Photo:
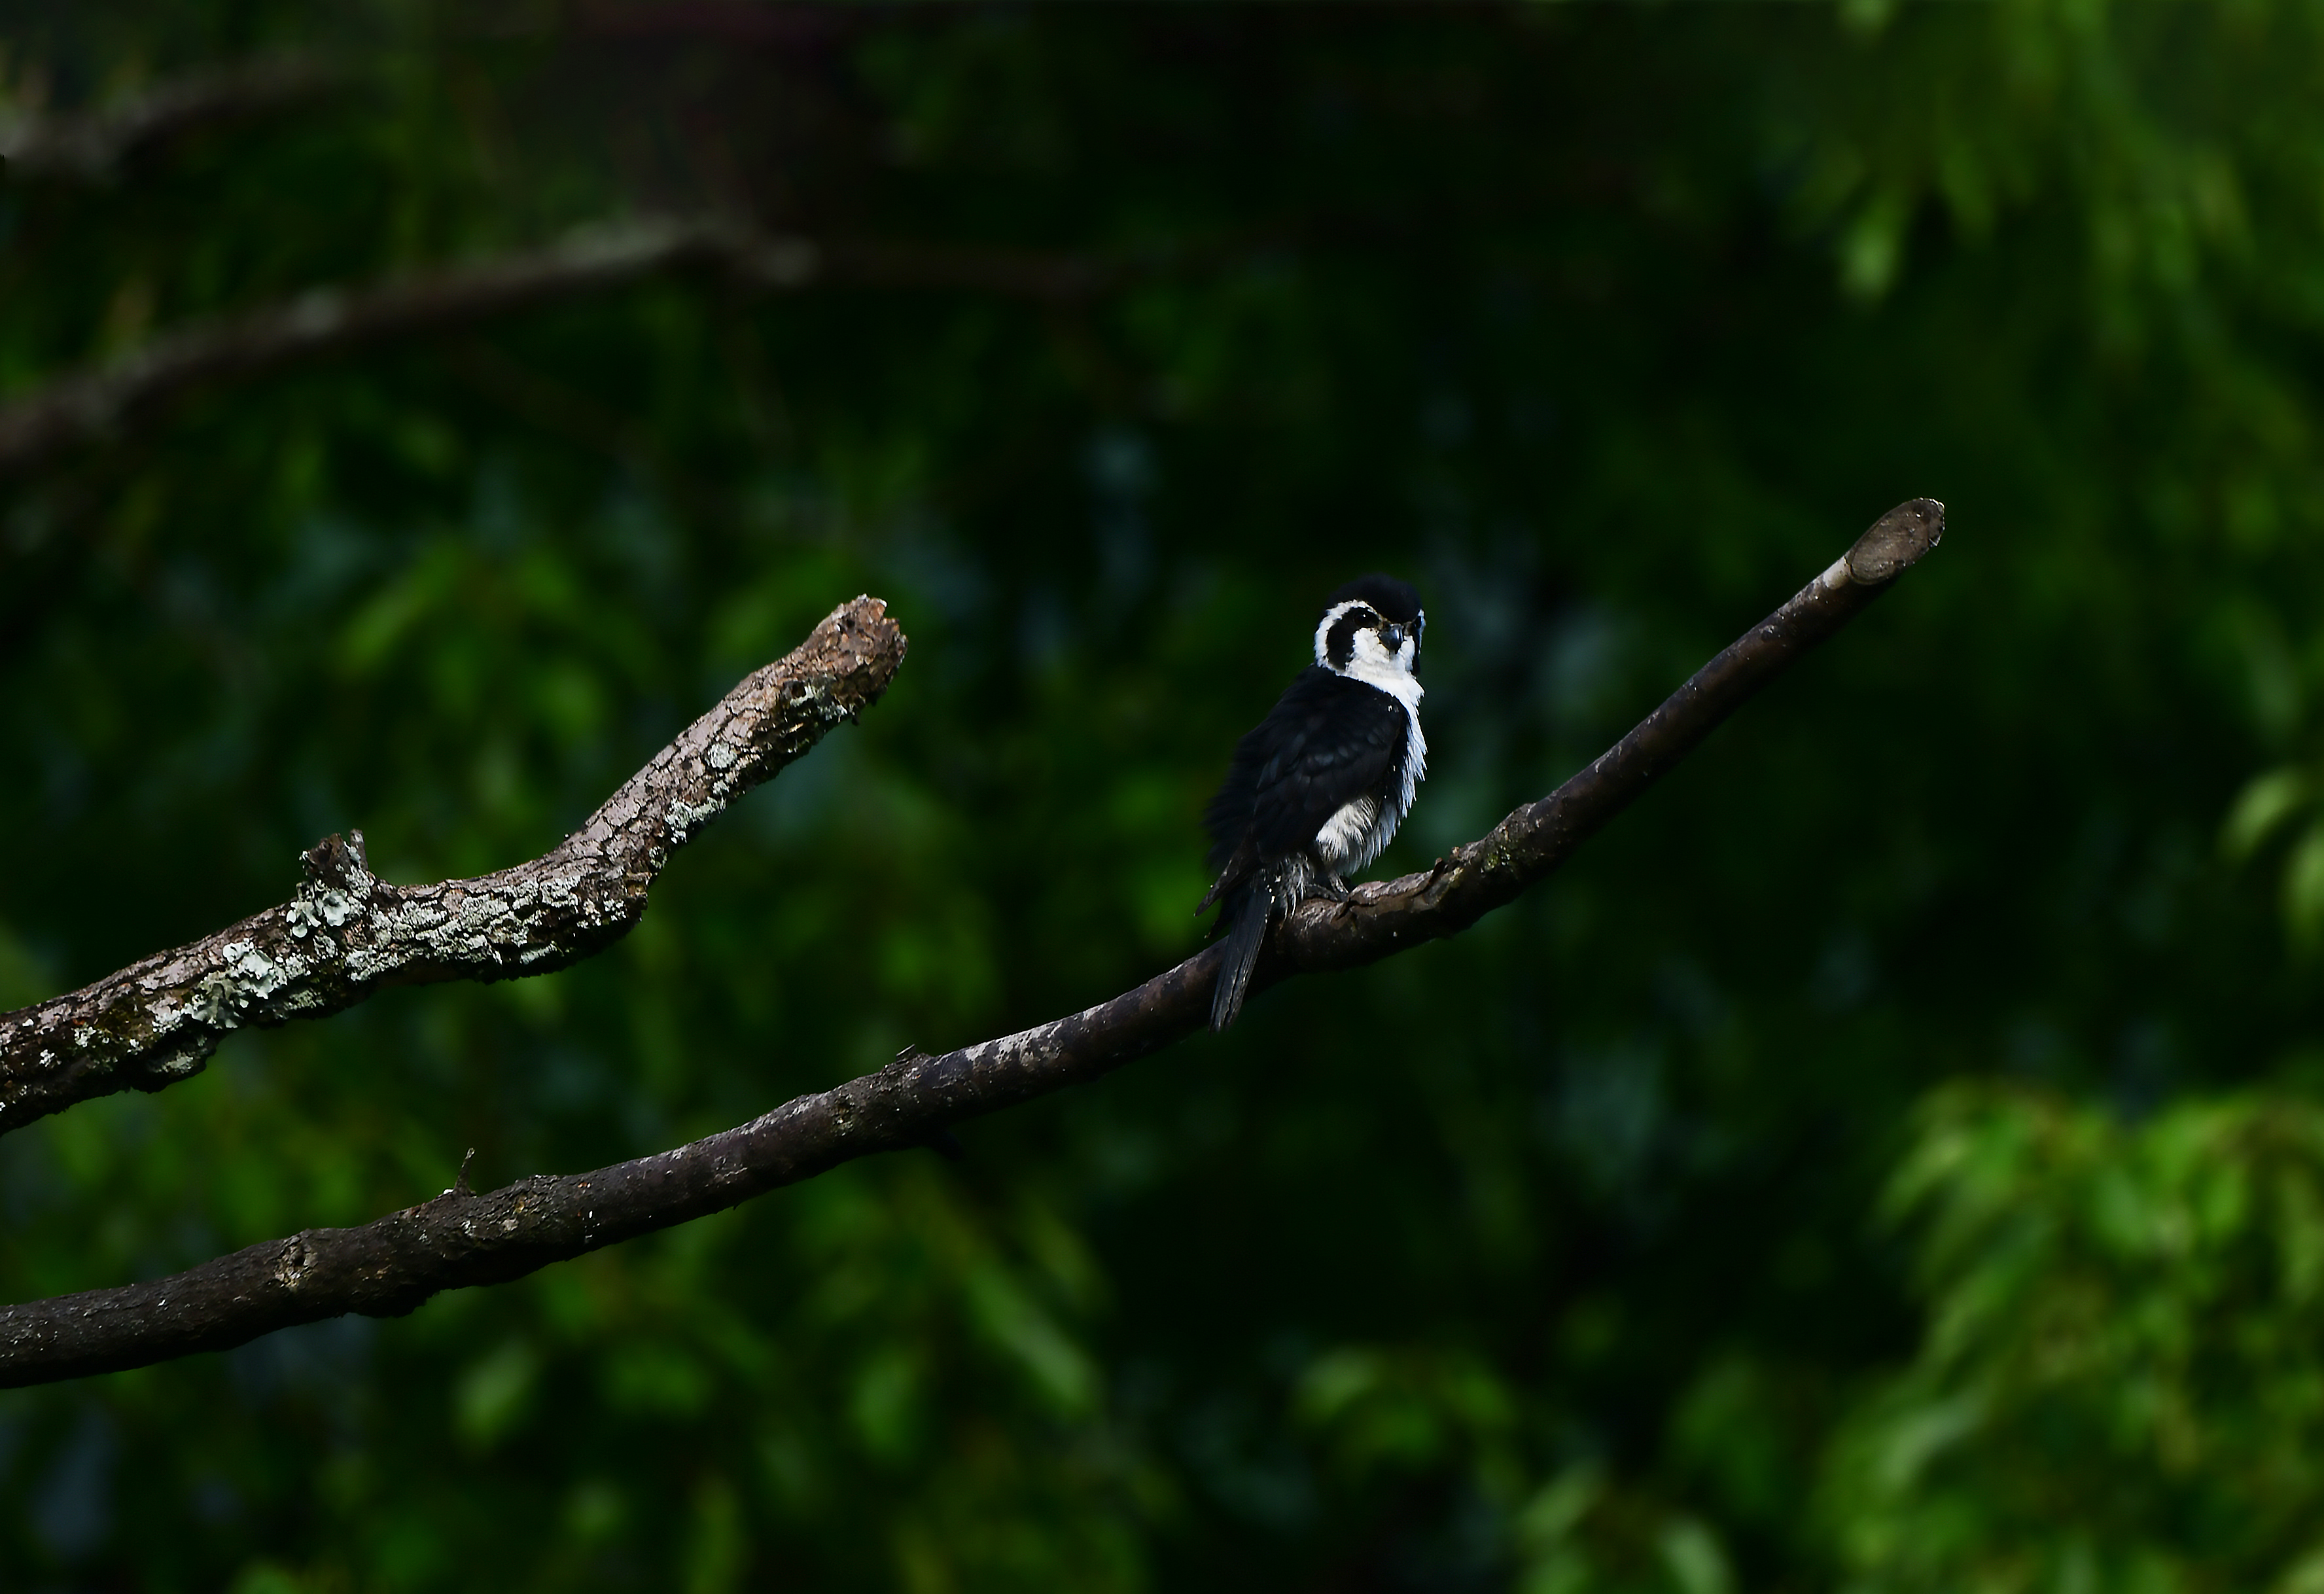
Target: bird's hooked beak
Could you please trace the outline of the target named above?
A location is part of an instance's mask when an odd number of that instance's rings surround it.
[[[1379,634],[1386,649],[1392,655],[1399,650],[1407,633],[1401,624],[1391,622],[1381,627]]]

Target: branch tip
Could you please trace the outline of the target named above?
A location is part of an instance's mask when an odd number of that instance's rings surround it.
[[[1884,514],[1849,549],[1842,560],[1851,579],[1864,585],[1883,585],[1916,563],[1941,541],[1945,524],[1944,504],[1931,498],[1916,498],[1904,502]]]

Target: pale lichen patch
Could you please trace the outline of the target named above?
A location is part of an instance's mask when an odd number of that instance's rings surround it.
[[[203,977],[193,992],[187,1009],[188,1015],[197,1023],[222,1028],[234,1028],[239,1023],[234,1009],[234,986],[230,976],[215,972]]]
[[[318,889],[312,881],[290,904],[287,912],[290,934],[297,938],[303,938],[318,928],[326,926],[336,929],[344,926],[354,910],[354,905],[347,894],[337,888],[327,886]]]
[[[674,798],[669,806],[669,839],[672,846],[683,844],[696,827],[717,816],[726,805],[714,797],[713,801],[699,806]]]

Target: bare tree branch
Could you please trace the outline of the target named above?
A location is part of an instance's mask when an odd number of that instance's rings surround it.
[[[246,1248],[164,1279],[0,1309],[0,1387],[53,1381],[232,1347],[274,1330],[352,1313],[401,1316],[442,1290],[513,1280],[549,1264],[712,1213],[859,1156],[921,1145],[957,1122],[1101,1075],[1205,1027],[1220,951],[1215,945],[1123,996],[1037,1028],[935,1056],[908,1052],[878,1072],[788,1102],[753,1121],[669,1151],[573,1176],[535,1175],[484,1195],[456,1190],[356,1229],[312,1230]],[[1916,499],[1893,511],[1791,601],[1710,662],[1630,733],[1582,772],[1424,873],[1357,889],[1347,903],[1307,903],[1274,938],[1260,979],[1364,963],[1462,928],[1545,876],[1781,669],[1835,631],[1941,538],[1942,506]]]
[[[652,759],[571,835],[545,857],[483,877],[406,888],[382,881],[369,871],[361,836],[327,838],[303,857],[307,879],[295,898],[189,945],[152,955],[84,989],[0,1017],[0,1130],[16,1129],[80,1101],[133,1088],[153,1091],[198,1072],[227,1031],[329,1015],[361,1002],[383,984],[469,979],[493,981],[549,972],[585,959],[627,933],[643,913],[651,885],[669,857],[735,798],[815,746],[825,732],[878,701],[905,655],[906,639],[878,598],[860,597],[833,612],[796,650],[751,675]]]
[[[9,175],[97,184],[115,179],[124,165],[151,150],[199,128],[272,114],[317,98],[346,82],[350,74],[337,64],[312,56],[288,55],[250,61],[166,81],[124,102],[92,112],[52,117],[0,118],[0,157]]]
[[[786,291],[819,284],[960,289],[1051,301],[1084,296],[1121,272],[1076,257],[1015,251],[766,235],[725,220],[664,218],[593,227],[537,252],[507,255],[357,290],[321,289],[225,320],[175,329],[105,367],[66,375],[0,408],[0,476],[20,475],[73,447],[106,440],[198,384],[260,375],[402,337],[440,334],[503,314],[613,289],[678,269],[710,270],[756,290]]]

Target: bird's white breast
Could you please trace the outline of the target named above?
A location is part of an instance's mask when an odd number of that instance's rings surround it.
[[[1406,742],[1397,786],[1385,809],[1376,797],[1365,795],[1344,805],[1319,830],[1316,839],[1317,852],[1334,873],[1349,873],[1368,867],[1388,846],[1415,800],[1417,784],[1425,777],[1426,745],[1417,713],[1424,689],[1415,676],[1397,663],[1364,658],[1360,653],[1340,673],[1388,694],[1406,710]]]

